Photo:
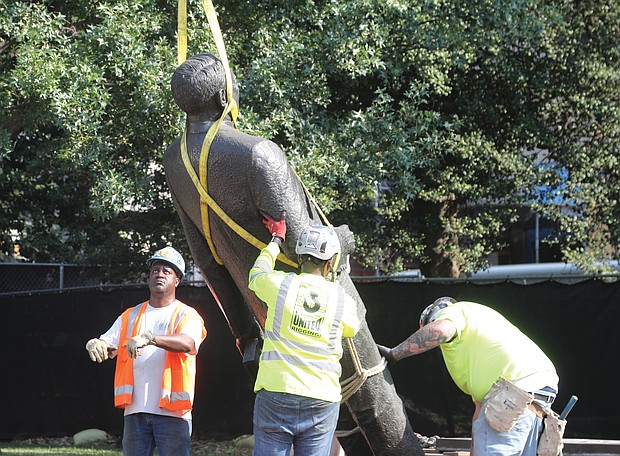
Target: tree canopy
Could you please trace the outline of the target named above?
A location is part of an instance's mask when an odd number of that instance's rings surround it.
[[[273,140],[283,148],[296,171],[334,224],[348,223],[357,235],[357,259],[390,272],[416,262],[427,276],[453,276],[483,266],[488,255],[502,246],[504,232],[517,218],[517,209],[528,207],[558,224],[556,239],[566,259],[583,266],[618,256],[620,250],[619,159],[620,8],[617,1],[451,0],[231,1],[215,3],[231,66],[241,87],[240,129]],[[187,249],[166,188],[160,161],[163,151],[182,130],[183,119],[170,94],[169,81],[176,64],[176,1],[7,1],[0,8],[0,250],[9,255],[17,238],[22,257],[29,261],[54,261],[142,266],[146,254],[164,242]],[[216,52],[200,2],[189,1],[189,53]]]

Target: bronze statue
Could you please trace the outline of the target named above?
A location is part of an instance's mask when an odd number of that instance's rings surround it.
[[[211,54],[204,53],[192,57],[178,67],[172,78],[172,92],[177,105],[187,114],[186,139],[178,138],[168,148],[164,156],[164,169],[173,200],[184,229],[194,262],[203,272],[214,296],[226,317],[244,360],[251,373],[260,347],[266,310],[263,304],[248,288],[248,273],[259,252],[256,242],[268,243],[270,237],[264,228],[259,211],[276,216],[286,210],[288,235],[282,249],[286,255],[280,268],[293,270],[295,263],[294,244],[302,229],[309,224],[325,224],[318,209],[291,168],[282,150],[272,141],[243,133],[234,127],[230,115],[222,122],[207,151],[202,147],[208,130],[221,116],[227,105],[225,70],[219,59]],[[338,438],[346,453],[357,456],[370,455],[423,455],[422,450],[410,426],[401,401],[397,395],[389,371],[386,369],[367,378],[341,409],[339,429],[348,430],[358,426],[360,431]],[[362,328],[354,339],[354,349],[365,370],[382,364],[382,360],[365,320],[366,309],[347,272],[341,267],[337,280],[356,301]],[[343,380],[353,376],[356,370],[352,351],[346,345],[342,360]],[[354,237],[344,224],[337,228],[344,256],[352,251]],[[233,97],[238,102],[238,87],[234,84]],[[205,201],[211,198],[215,206],[209,206]],[[183,148],[187,151],[184,161]]]

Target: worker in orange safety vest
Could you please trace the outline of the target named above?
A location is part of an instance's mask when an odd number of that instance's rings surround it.
[[[151,456],[156,447],[160,456],[184,455],[189,456],[192,425],[191,412],[193,403],[197,352],[207,333],[202,318],[196,310],[176,299],[176,291],[185,271],[185,263],[181,255],[173,247],[164,247],[148,259],[150,300],[124,311],[106,333],[87,342],[86,348],[92,360],[99,363],[117,356],[114,383],[114,406],[124,409],[123,456]]]

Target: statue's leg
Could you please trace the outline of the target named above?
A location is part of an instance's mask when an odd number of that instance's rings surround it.
[[[383,455],[423,456],[423,451],[407,417],[404,405],[396,392],[390,371],[386,368],[376,374],[368,376],[356,392],[346,400],[347,409],[356,426],[352,426],[345,412],[339,425],[339,431],[352,430],[357,427],[360,431],[348,437],[338,437],[347,454],[358,455]],[[362,324],[360,330],[353,339],[354,350],[350,350],[348,344],[344,343],[344,353],[341,362],[343,370],[342,381],[356,376],[356,365],[360,365],[367,373],[376,367],[382,366],[383,361],[365,319],[366,309],[348,274],[344,273],[339,276],[339,282],[347,292],[356,300],[358,307],[358,316]],[[365,454],[363,439],[369,448]]]
[[[366,379],[357,392],[346,401],[346,405],[351,415],[361,432],[354,434],[349,438],[345,437],[338,438],[346,453],[357,455],[371,454],[385,456],[391,455],[408,456],[423,456],[423,451],[409,423],[403,404],[396,392],[389,370],[385,369],[381,372]],[[342,360],[343,368],[343,377],[347,378],[355,373],[352,356],[356,355],[365,369],[370,369],[380,364],[382,360],[371,334],[364,319],[359,332],[353,340],[355,347],[355,355],[345,345],[345,352]],[[371,453],[364,453],[363,446],[360,436],[364,438],[370,448]]]
[[[366,456],[373,456],[373,452],[360,428],[358,426],[346,404],[341,404],[337,430],[336,435],[341,446],[347,455]]]
[[[232,334],[235,338],[237,348],[241,354],[243,363],[254,380],[258,373],[258,365],[262,347],[263,337],[261,328],[253,313],[249,309],[236,285],[224,267],[211,268],[211,272],[205,279],[215,299],[227,320]]]

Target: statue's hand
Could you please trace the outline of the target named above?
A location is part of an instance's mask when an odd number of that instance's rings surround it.
[[[343,258],[351,254],[355,251],[355,237],[353,233],[345,223],[335,228],[335,231],[340,241],[341,247],[341,254]]]

